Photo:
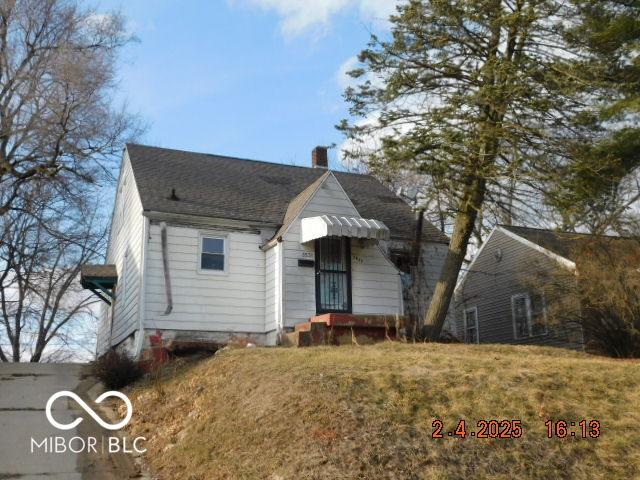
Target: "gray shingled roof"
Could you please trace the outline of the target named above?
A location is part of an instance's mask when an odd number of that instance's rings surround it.
[[[593,241],[593,235],[571,232],[562,232],[535,228],[527,227],[500,225],[503,228],[512,232],[521,237],[565,258],[576,262],[581,248]],[[628,249],[638,249],[640,245],[637,239],[603,235],[598,238],[616,242],[616,245],[623,245]]]
[[[127,144],[127,149],[144,210],[151,211],[270,223],[282,225],[290,203],[304,190],[324,174],[327,170],[286,165],[132,144]],[[410,239],[414,238],[415,216],[409,206],[372,176],[340,172],[333,172],[362,217],[379,219],[389,227],[393,239]],[[423,232],[424,241],[448,242],[448,238],[426,221]],[[179,201],[169,199],[173,188]]]

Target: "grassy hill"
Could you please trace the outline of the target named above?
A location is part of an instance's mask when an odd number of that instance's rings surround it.
[[[159,479],[305,479],[331,479],[560,478],[640,478],[640,362],[608,359],[555,349],[531,347],[388,343],[363,347],[330,347],[299,349],[256,349],[228,350],[200,362],[169,367],[162,378],[144,381],[129,392],[135,408],[130,433],[148,437],[146,459]],[[579,427],[570,428],[578,437],[547,438],[547,419],[574,421],[597,419],[601,424],[599,437],[582,439]],[[520,438],[502,439],[470,437],[479,431],[477,420],[522,420],[523,433]],[[461,418],[466,420],[467,438],[449,437]],[[444,422],[444,438],[432,439],[434,419]]]

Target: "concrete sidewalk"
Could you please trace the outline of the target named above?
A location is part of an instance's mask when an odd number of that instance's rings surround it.
[[[68,451],[61,453],[49,452],[32,445],[32,438],[39,443],[47,437],[63,437],[66,445],[72,437],[86,438],[90,436],[99,438],[115,434],[103,429],[71,399],[60,398],[54,402],[52,415],[56,421],[66,424],[81,416],[85,419],[73,430],[59,430],[51,425],[45,416],[45,406],[50,396],[61,390],[74,391],[98,412],[86,393],[99,382],[90,375],[87,365],[73,364],[60,364],[0,363],[0,479],[38,480],[115,479],[140,478],[140,473],[132,458],[127,455],[86,452],[76,454]],[[73,448],[78,450],[82,440],[76,439]]]

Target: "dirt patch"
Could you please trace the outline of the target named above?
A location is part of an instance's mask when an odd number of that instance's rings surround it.
[[[82,472],[82,478],[89,480],[115,480],[143,478],[142,471],[130,454],[105,452],[100,449],[100,451],[79,455],[78,460],[78,471]],[[103,429],[82,409],[70,402],[77,410],[79,415],[83,417],[83,421],[78,426],[78,435],[82,437],[92,436],[98,438],[116,435],[119,433]],[[82,381],[75,391],[81,398],[91,405],[97,406],[90,397],[89,392],[97,383],[97,379],[88,372],[82,375]],[[104,417],[113,416],[108,406],[99,408]]]

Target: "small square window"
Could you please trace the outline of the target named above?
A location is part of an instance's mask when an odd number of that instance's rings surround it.
[[[200,268],[204,270],[225,271],[225,239],[218,237],[202,237],[201,248]]]

